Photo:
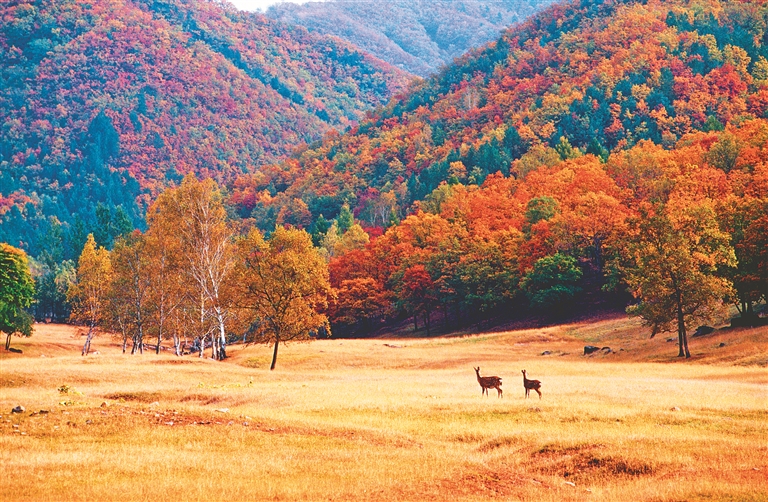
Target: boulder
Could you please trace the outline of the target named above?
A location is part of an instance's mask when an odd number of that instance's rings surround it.
[[[591,354],[600,350],[601,350],[600,347],[593,346],[591,345],[586,345],[588,346],[584,346],[584,355],[586,355]]]
[[[696,330],[692,335],[692,337],[697,337],[706,335],[710,334],[715,331],[715,328],[709,326],[703,325],[705,326],[699,326]]]
[[[24,407],[20,405],[17,406],[10,411],[13,413],[21,413],[25,412],[25,407]]]

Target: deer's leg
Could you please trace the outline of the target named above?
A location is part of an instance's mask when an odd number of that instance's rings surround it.
[[[535,389],[538,394],[541,400],[542,394],[539,389]]]

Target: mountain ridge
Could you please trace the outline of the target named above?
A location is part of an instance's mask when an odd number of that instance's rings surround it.
[[[123,0],[117,1],[93,0],[81,2],[28,1],[3,6],[4,27],[0,36],[3,64],[3,94],[0,98],[4,132],[0,147],[2,192],[0,202],[5,238],[35,252],[52,216],[72,230],[72,214],[79,215],[87,226],[94,226],[98,202],[113,209],[122,205],[136,225],[141,221],[141,205],[146,205],[159,191],[191,172],[226,182],[264,162],[276,161],[301,143],[313,141],[332,128],[343,128],[360,119],[365,111],[384,102],[407,85],[412,77],[354,48],[346,42],[308,33],[304,28],[288,26],[257,14],[242,13],[225,3],[200,0]]]
[[[435,72],[470,49],[481,46],[493,40],[510,25],[522,21],[543,6],[549,4],[551,0],[480,0],[476,1],[448,0],[433,2],[394,0],[383,6],[377,1],[338,1],[295,3],[286,2],[273,5],[267,9],[266,15],[275,19],[304,26],[315,32],[337,36],[348,41],[386,61],[412,73],[425,77]]]

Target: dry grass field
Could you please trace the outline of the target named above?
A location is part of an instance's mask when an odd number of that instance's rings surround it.
[[[678,361],[676,345],[660,335],[651,341],[635,321],[619,318],[586,323],[472,336],[419,339],[324,340],[281,347],[276,371],[269,372],[270,347],[231,346],[227,362],[163,354],[125,355],[106,335],[94,340],[92,356],[80,357],[82,340],[70,326],[39,325],[30,339],[14,339],[12,345],[24,353],[0,352],[0,460],[3,466],[0,501],[145,500],[157,501],[332,500],[412,501],[547,500],[625,501],[768,500],[768,334],[765,329],[722,330],[690,341],[692,360]],[[504,398],[483,397],[472,367],[503,378]],[[542,382],[543,398],[524,399],[521,369]],[[583,356],[583,345],[611,346],[612,351]],[[10,413],[17,404],[26,407],[25,413]]]

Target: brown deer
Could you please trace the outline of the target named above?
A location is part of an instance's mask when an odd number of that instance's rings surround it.
[[[481,377],[479,372],[481,368],[477,367],[475,370],[477,375],[477,379],[482,389],[481,394],[488,395],[488,388],[495,388],[498,393],[498,397],[503,397],[503,392],[501,388],[502,383],[500,377],[496,376]]]
[[[525,389],[525,397],[528,398],[529,396],[530,390],[535,390],[538,394],[541,400],[542,394],[540,391],[541,383],[539,380],[531,380],[527,379],[526,374],[526,370],[522,370],[524,387]]]

